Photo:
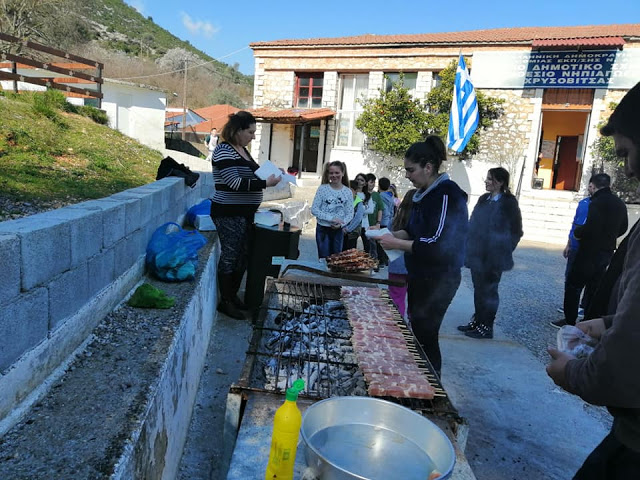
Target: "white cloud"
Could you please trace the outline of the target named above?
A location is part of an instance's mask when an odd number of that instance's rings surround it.
[[[201,21],[203,20],[194,21],[189,15],[184,12],[181,12],[181,16],[183,25],[194,35],[203,35],[204,37],[211,38],[219,29],[214,26],[208,21]]]
[[[141,0],[134,0],[127,2],[130,6],[136,10],[142,15],[144,15],[144,11],[145,9],[144,2]]]

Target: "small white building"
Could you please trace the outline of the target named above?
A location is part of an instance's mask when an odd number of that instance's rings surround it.
[[[151,148],[160,150],[164,148],[164,134],[165,112],[167,101],[165,92],[156,87],[131,83],[119,80],[105,78],[102,88],[103,96],[101,108],[107,113],[109,120],[109,126]]]
[[[102,90],[103,98],[99,107],[106,112],[109,119],[109,126],[151,148],[160,150],[164,148],[164,130],[166,101],[166,92],[156,87],[107,78],[103,78]],[[20,64],[16,72],[25,77],[52,78],[61,75]],[[98,99],[82,94],[63,92],[67,96],[67,100],[74,105],[84,105],[99,106]],[[47,87],[27,82],[17,81],[17,91],[44,91]],[[13,90],[13,80],[1,80],[0,85],[4,90]],[[0,70],[10,72],[12,68],[0,63]],[[78,86],[77,79],[69,78],[69,86]],[[97,86],[87,83],[87,89],[95,91]],[[64,85],[66,82],[57,82]]]

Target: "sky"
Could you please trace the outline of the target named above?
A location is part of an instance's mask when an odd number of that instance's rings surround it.
[[[240,72],[251,75],[254,71],[253,53],[248,44],[253,42],[288,39],[349,36],[367,34],[405,34],[445,32],[510,27],[593,25],[623,23],[640,23],[640,0],[538,0],[526,2],[515,0],[478,1],[468,0],[411,0],[382,1],[378,0],[329,0],[300,2],[277,0],[242,0],[238,3],[234,1],[202,0],[190,0],[183,2],[163,0],[124,0],[131,6],[180,39],[185,40],[212,57],[231,65],[238,63]]]

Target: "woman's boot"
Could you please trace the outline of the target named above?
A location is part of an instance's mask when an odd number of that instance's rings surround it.
[[[229,274],[224,274],[218,273],[218,283],[219,285],[221,298],[217,308],[218,311],[232,318],[240,320],[244,320],[245,316],[235,304],[234,305],[233,298],[238,296],[236,295],[237,289],[234,291],[234,284],[233,273]]]
[[[231,297],[231,301],[238,309],[242,310],[246,310],[248,309],[246,305],[239,297],[237,293],[241,285],[244,274],[244,271],[236,271],[231,274],[233,281],[233,293]]]

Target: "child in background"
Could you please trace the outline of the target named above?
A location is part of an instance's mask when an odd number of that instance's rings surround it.
[[[359,184],[357,180],[350,181],[350,185],[353,195],[353,201],[354,215],[352,219],[343,229],[344,234],[343,251],[350,249],[357,248],[357,242],[361,232],[363,218],[365,215],[365,209],[363,201],[357,194],[359,189]]]
[[[369,192],[371,196],[371,202],[373,202],[373,212],[368,215],[369,224],[369,228],[380,228],[384,205],[381,198],[380,193],[375,191],[376,181],[376,176],[372,173],[367,173],[366,178]],[[373,259],[378,259],[377,241],[371,241],[365,248],[367,252]]]
[[[317,218],[316,237],[318,255],[320,259],[326,258],[330,255],[341,252],[344,238],[342,227],[350,222],[353,217],[353,195],[349,187],[346,165],[338,160],[326,164],[322,178],[322,183],[318,188],[312,205],[311,212]]]
[[[394,204],[396,208],[396,210],[399,206],[401,202],[401,201],[398,197],[397,188],[395,184],[391,184],[390,187],[390,189],[393,194],[394,200]]]
[[[381,199],[384,206],[380,223],[380,228],[386,228],[391,227],[392,222],[395,211],[395,205],[393,193],[390,189],[391,183],[389,179],[385,177],[381,177],[378,182],[378,187]],[[378,251],[378,257],[380,265],[384,266],[389,264],[389,260],[383,248],[376,242],[376,244]]]
[[[391,280],[401,281],[405,284],[401,287],[395,286],[389,286],[389,292],[392,300],[407,323],[409,324],[407,305],[407,270],[405,264],[404,255],[402,255],[390,263],[388,269],[388,279]],[[406,193],[397,210],[392,222],[390,230],[393,231],[403,230],[407,225],[411,211],[413,196],[417,190],[413,189]]]

